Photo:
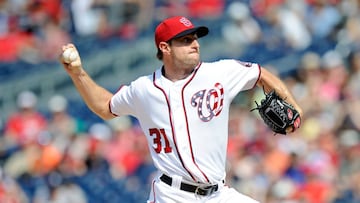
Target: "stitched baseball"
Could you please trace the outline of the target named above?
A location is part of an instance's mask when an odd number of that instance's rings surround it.
[[[78,56],[77,52],[73,49],[71,48],[66,49],[63,53],[63,59],[65,63],[70,63],[74,61],[78,58]]]

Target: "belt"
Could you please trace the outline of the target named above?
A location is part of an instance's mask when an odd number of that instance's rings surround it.
[[[203,187],[189,184],[182,182],[181,181],[180,188],[181,190],[197,194],[197,195],[206,196],[210,195],[218,190],[218,184],[207,186]],[[164,174],[159,179],[170,186],[172,185],[172,178]]]

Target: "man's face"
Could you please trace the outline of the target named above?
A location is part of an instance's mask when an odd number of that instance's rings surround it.
[[[182,37],[173,39],[170,46],[171,48],[171,56],[175,64],[180,67],[189,68],[193,68],[198,65],[198,64],[200,60],[200,46],[197,40],[198,38],[196,34],[190,34]]]

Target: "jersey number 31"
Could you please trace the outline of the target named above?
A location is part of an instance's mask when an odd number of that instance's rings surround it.
[[[153,147],[156,153],[160,153],[162,149],[163,149],[165,153],[169,153],[172,152],[172,147],[171,149],[170,143],[168,139],[164,129],[151,128],[150,130],[149,128],[149,135],[153,137],[153,141],[154,147]],[[164,148],[163,148],[162,143],[162,137],[164,140],[164,144],[165,144]]]

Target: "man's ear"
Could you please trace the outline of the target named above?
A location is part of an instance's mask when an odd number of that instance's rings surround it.
[[[170,44],[166,42],[160,42],[159,45],[159,49],[164,53],[168,53],[170,50]]]

